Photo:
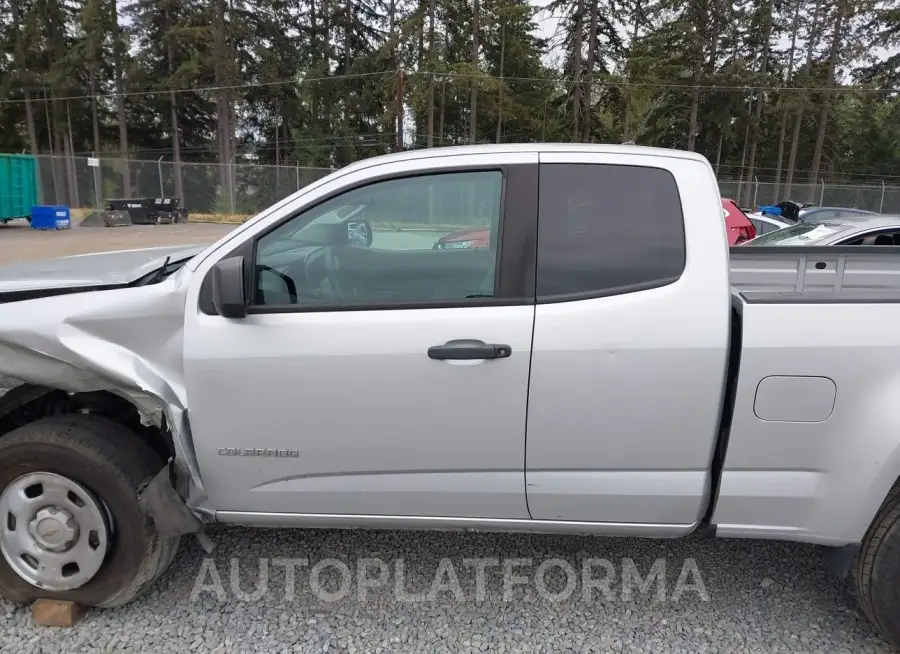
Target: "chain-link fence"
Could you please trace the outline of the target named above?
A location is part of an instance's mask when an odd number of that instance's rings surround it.
[[[40,155],[37,159],[42,203],[67,205],[76,208],[102,208],[108,198],[177,197],[190,214],[218,214],[253,215],[312,182],[330,173],[331,169],[242,163],[219,164],[207,163],[183,163],[177,165],[170,161],[149,161]],[[883,213],[900,213],[900,187],[885,184],[865,185],[834,184],[828,183],[787,185],[755,180],[747,181],[719,180],[722,196],[741,200],[740,205],[774,204],[785,199],[810,202],[823,206],[853,207]]]
[[[149,161],[41,155],[37,157],[41,202],[47,204],[61,204],[76,208],[93,209],[104,208],[106,200],[116,198],[163,197],[177,197],[190,214],[224,214],[253,215],[312,182],[330,173],[331,169],[239,163],[225,164],[189,163],[176,164],[170,161]]]
[[[720,193],[725,197],[742,198],[741,206],[773,205],[787,199],[803,202],[810,202],[819,206],[826,206],[856,208],[887,214],[900,213],[900,186],[894,186],[883,183],[864,185],[838,184],[822,182],[815,184],[795,183],[788,187],[785,183],[776,184],[772,182],[719,180]]]

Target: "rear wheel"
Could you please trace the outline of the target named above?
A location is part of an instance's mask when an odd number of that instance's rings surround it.
[[[107,607],[127,603],[157,579],[172,560],[179,539],[160,539],[152,521],[143,514],[138,502],[138,492],[164,465],[158,455],[132,431],[114,422],[90,415],[75,414],[44,419],[19,428],[0,439],[0,595],[25,604],[41,597],[69,600],[83,605]]]
[[[860,607],[865,616],[894,647],[900,648],[900,486],[895,486],[888,495],[865,536],[861,547],[853,563],[851,572],[854,589]]]

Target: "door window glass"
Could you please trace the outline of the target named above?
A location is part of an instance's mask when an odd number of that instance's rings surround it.
[[[494,295],[503,176],[499,170],[426,175],[378,182],[343,193],[296,216],[258,240],[255,258],[255,305],[328,304],[343,305],[455,301]]]
[[[668,171],[650,167],[586,164],[542,164],[540,168],[537,270],[537,294],[539,300],[558,296],[589,293],[613,294],[670,283],[679,277],[684,269],[686,252],[682,209],[676,181]]]

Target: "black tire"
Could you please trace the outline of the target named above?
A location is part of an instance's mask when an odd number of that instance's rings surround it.
[[[892,488],[868,530],[851,568],[851,580],[855,596],[864,615],[880,633],[894,647],[900,649],[900,484]]]
[[[161,576],[173,558],[180,539],[159,538],[153,521],[143,514],[138,503],[138,491],[165,465],[152,448],[126,427],[101,417],[77,414],[42,419],[17,429],[0,438],[0,491],[20,476],[33,472],[51,472],[65,476],[79,483],[104,501],[112,517],[114,529],[111,546],[100,570],[91,580],[75,590],[60,592],[42,590],[23,580],[0,556],[0,594],[13,602],[30,603],[39,598],[52,598],[72,601],[85,606],[108,607],[118,606],[131,601]]]

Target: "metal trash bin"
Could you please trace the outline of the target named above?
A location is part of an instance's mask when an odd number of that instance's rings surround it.
[[[31,228],[42,230],[52,230],[67,229],[71,227],[71,221],[70,210],[68,206],[60,205],[36,205],[31,207]]]
[[[155,224],[155,214],[151,220],[152,204],[152,198],[118,198],[107,200],[107,211],[127,211],[132,224]]]
[[[39,203],[39,188],[36,168],[37,164],[35,157],[28,155],[20,155],[0,153],[0,224],[17,219],[30,219],[30,209]]]
[[[186,222],[186,213],[179,208],[180,202],[180,198],[159,198],[154,200],[153,206],[157,214],[157,224],[168,224]]]
[[[180,222],[186,222],[186,212],[179,209],[180,198],[133,198],[127,199],[119,198],[107,200],[107,211],[128,211],[132,224],[168,224]]]
[[[110,211],[108,210],[101,213],[105,226],[109,227],[128,226],[132,225],[130,215],[128,211],[118,210],[114,210]]]

